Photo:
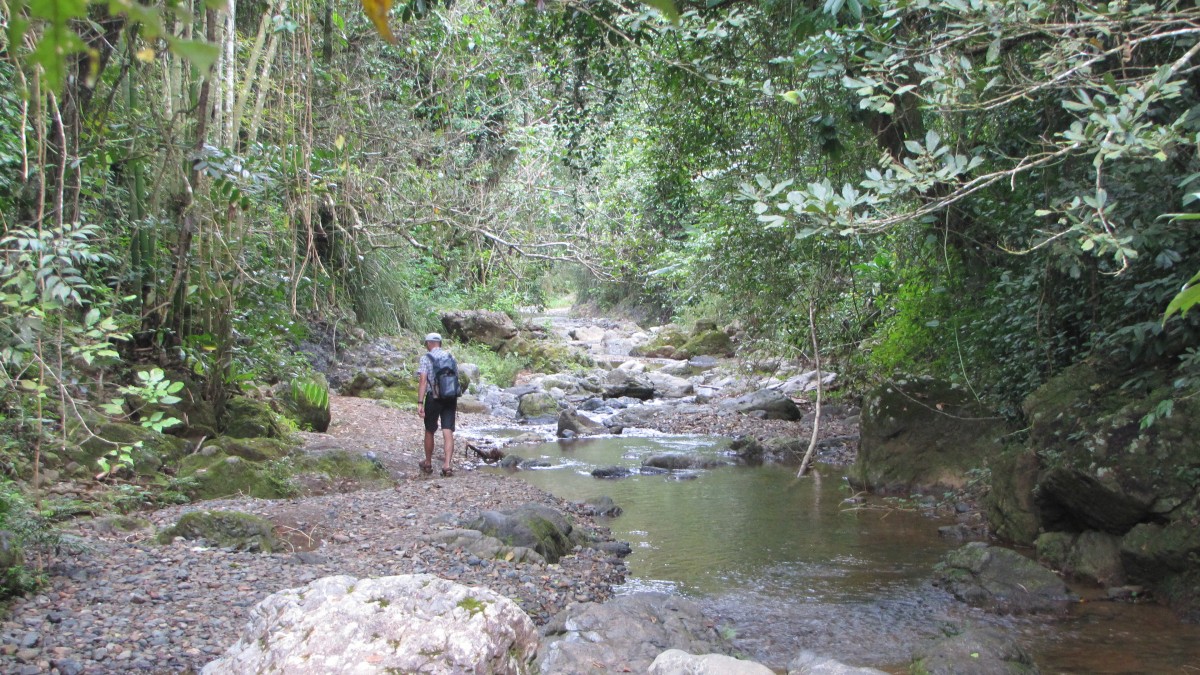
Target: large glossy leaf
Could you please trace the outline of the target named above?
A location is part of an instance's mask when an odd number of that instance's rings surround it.
[[[1165,312],[1163,320],[1164,322],[1176,313],[1186,316],[1190,308],[1200,302],[1200,273],[1197,273],[1188,283],[1170,302]]]

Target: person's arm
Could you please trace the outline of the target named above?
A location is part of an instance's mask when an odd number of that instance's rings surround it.
[[[418,415],[422,417],[424,416],[424,403],[428,382],[428,375],[422,371],[419,378],[418,395]]]

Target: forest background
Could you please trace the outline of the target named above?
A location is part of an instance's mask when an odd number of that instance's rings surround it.
[[[438,311],[459,307],[515,311],[571,298],[588,311],[649,321],[709,319],[742,324],[760,350],[811,360],[810,306],[822,358],[841,375],[845,397],[898,373],[931,375],[961,383],[989,406],[1020,423],[1024,396],[1081,358],[1108,358],[1133,399],[1166,380],[1171,391],[1142,422],[1149,426],[1197,392],[1196,281],[1200,9],[1178,2],[1067,3],[1038,0],[836,0],[638,4],[611,0],[366,3],[379,29],[358,4],[341,0],[197,0],[152,4],[126,0],[3,0],[0,9],[0,459],[8,505],[22,501],[19,482],[34,480],[41,456],[66,442],[66,428],[92,410],[124,418],[132,404],[171,403],[185,372],[219,411],[229,393],[310,375],[313,366],[294,348],[302,341],[436,329]],[[141,423],[169,429],[169,411]],[[496,363],[493,376],[523,365]]]

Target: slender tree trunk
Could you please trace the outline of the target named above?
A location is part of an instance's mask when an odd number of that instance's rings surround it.
[[[255,78],[266,41],[271,18],[274,14],[274,3],[269,3],[260,20],[258,31],[247,64],[243,81],[237,95],[232,114],[232,136],[235,148],[243,146],[239,141],[240,132],[248,101],[253,93]]]
[[[800,465],[797,477],[803,477],[807,471],[818,441],[821,418],[823,389],[820,352],[815,323],[815,309],[814,304],[810,298],[809,305],[809,320],[810,332],[813,345],[817,387],[815,413],[812,432],[809,445]]]
[[[256,83],[257,92],[254,110],[250,120],[246,137],[246,147],[251,146],[256,140],[261,121],[266,99],[271,83],[271,71],[279,44],[279,33],[272,33],[268,40],[267,52],[263,59],[261,72],[258,77]],[[281,0],[277,13],[282,13],[287,8],[287,0]]]

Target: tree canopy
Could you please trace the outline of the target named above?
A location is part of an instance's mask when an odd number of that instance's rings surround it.
[[[276,0],[166,3],[6,0],[0,9],[0,229],[5,253],[0,275],[0,352],[8,397],[32,391],[46,401],[75,399],[103,365],[167,352],[207,381],[210,396],[308,367],[288,349],[316,326],[358,325],[375,332],[430,328],[437,308],[466,305],[512,310],[573,288],[584,303],[655,317],[736,319],[779,350],[808,354],[811,305],[822,351],[854,382],[904,372],[929,372],[961,381],[1017,416],[1019,399],[1056,371],[1099,349],[1148,368],[1175,368],[1182,396],[1193,389],[1196,218],[1200,10],[1181,3],[1061,3],[1038,0],[856,0],[681,3],[596,0],[527,3]]]

